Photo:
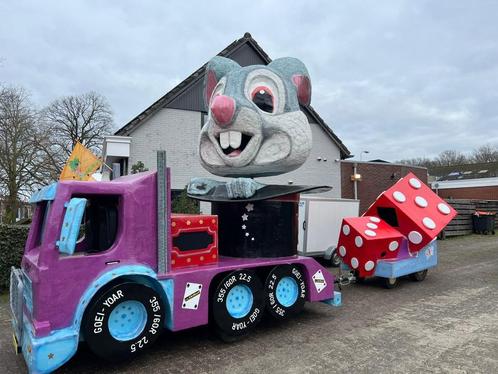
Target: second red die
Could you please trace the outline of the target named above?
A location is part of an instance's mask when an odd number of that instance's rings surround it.
[[[343,262],[357,272],[359,277],[365,277],[374,275],[376,265],[378,260],[385,259],[396,258],[403,239],[403,235],[384,221],[374,216],[364,216],[362,217],[344,218],[342,225],[338,245],[338,251],[343,260]]]

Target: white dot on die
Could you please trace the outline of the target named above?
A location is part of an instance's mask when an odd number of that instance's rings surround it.
[[[374,231],[370,230],[365,230],[364,232],[367,236],[374,237],[377,235]]]
[[[413,188],[417,189],[421,188],[421,183],[418,179],[412,178],[410,178],[409,183]]]
[[[390,243],[388,247],[389,251],[394,251],[398,248],[399,244],[397,241],[394,241],[390,242]]]
[[[428,203],[426,199],[420,196],[416,196],[415,199],[415,204],[422,208],[426,208],[428,205]]]
[[[408,236],[409,241],[413,243],[414,244],[419,244],[421,243],[423,238],[421,234],[419,232],[415,231],[411,231]]]
[[[431,218],[427,217],[425,217],[424,219],[423,217],[423,222],[424,226],[425,226],[430,229],[434,229],[436,228],[436,224],[435,223]]]
[[[398,191],[394,191],[393,194],[394,199],[400,203],[402,203],[406,201],[406,197],[405,196],[402,192]]]
[[[356,236],[355,239],[355,244],[357,247],[361,247],[363,244],[363,240],[360,236]]]
[[[354,256],[351,260],[351,266],[355,269],[357,268],[359,264],[357,258],[355,257]]]
[[[370,260],[366,262],[364,266],[365,270],[368,271],[372,270],[374,267],[374,262]]]
[[[450,213],[450,209],[447,205],[443,203],[439,203],[438,206],[438,210],[443,214],[448,215]]]
[[[342,229],[343,232],[345,236],[349,235],[350,231],[350,229],[349,225],[345,224]]]
[[[344,246],[340,246],[339,249],[339,253],[343,258],[346,254],[346,248]]]
[[[367,227],[371,229],[377,229],[378,227],[376,224],[372,223],[370,223],[370,222],[366,224]]]
[[[370,221],[371,221],[375,223],[380,223],[381,220],[377,217],[370,217]]]

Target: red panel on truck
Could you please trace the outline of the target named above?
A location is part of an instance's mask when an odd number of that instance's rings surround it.
[[[172,215],[171,224],[172,245],[171,258],[172,269],[184,267],[197,266],[214,263],[218,261],[218,219],[216,215],[186,215]]]

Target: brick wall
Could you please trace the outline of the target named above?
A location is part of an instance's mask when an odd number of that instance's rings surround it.
[[[462,188],[440,189],[438,191],[438,195],[444,198],[453,199],[466,199],[489,200],[498,200],[498,186],[491,186],[487,187],[470,187]]]
[[[427,169],[419,167],[412,167],[404,165],[385,163],[361,162],[357,162],[357,173],[362,176],[362,180],[357,183],[358,198],[360,201],[360,214],[363,214],[381,193],[390,187],[402,177],[412,171],[420,180],[427,184]],[[355,162],[351,161],[341,161],[341,174],[342,198],[354,199],[354,183],[351,179]]]

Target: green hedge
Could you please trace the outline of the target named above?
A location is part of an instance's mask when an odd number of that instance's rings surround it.
[[[6,225],[0,224],[0,292],[5,291],[9,286],[10,269],[12,265],[18,267],[20,266],[25,243],[27,239],[29,228],[29,226],[21,225]]]

